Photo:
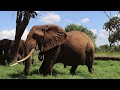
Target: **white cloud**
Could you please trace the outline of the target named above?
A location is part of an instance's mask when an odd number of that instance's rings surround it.
[[[91,20],[89,18],[85,18],[79,21],[83,22],[81,23],[87,23]]]
[[[98,46],[102,45],[109,44],[108,39],[109,33],[105,30],[104,29],[102,30],[101,31],[96,33],[97,34],[96,45]]]
[[[119,13],[114,16],[116,16],[120,17],[120,11]]]
[[[109,34],[107,31],[103,29],[103,30],[100,31],[98,35],[99,38],[108,38]]]
[[[105,30],[104,29],[99,31],[99,33],[97,29],[90,29],[94,34],[95,35],[96,33],[97,37],[97,38],[95,42],[97,47],[101,46],[102,45],[109,44],[108,39],[109,33]]]
[[[39,11],[34,11],[38,14],[41,12]]]
[[[48,24],[52,24],[58,22],[60,22],[61,19],[60,15],[53,13],[48,13],[47,15],[43,16],[40,20],[40,21]]]
[[[22,37],[21,38],[22,40],[26,40],[27,36],[29,32],[26,28],[26,30],[24,32]]]
[[[102,38],[97,38],[96,41],[96,46],[98,47],[102,45],[109,44],[109,43],[108,39]]]
[[[14,40],[15,36],[15,29],[11,29],[13,30],[1,30],[0,33],[0,40],[3,39],[7,38],[6,39]],[[27,28],[24,32],[24,33],[21,39],[26,40],[26,38],[29,32],[28,33]]]
[[[65,21],[64,19],[65,23],[72,23],[73,21],[69,19],[65,19]]]
[[[95,29],[90,29],[93,33],[95,35],[97,30]]]

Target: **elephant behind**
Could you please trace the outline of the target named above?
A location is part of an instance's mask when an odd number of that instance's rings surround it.
[[[12,42],[13,44],[12,40],[7,39],[4,39],[0,40],[0,64],[5,65],[5,61],[7,61],[7,63],[11,62],[9,60],[9,56],[10,50],[12,46]]]
[[[65,65],[72,66],[70,73],[73,74],[75,74],[75,71],[79,64],[80,65],[87,65],[89,72],[92,73],[93,71],[93,66],[92,68],[94,57],[94,45],[92,41],[85,33],[75,30],[65,33],[67,34],[67,37],[64,43],[60,46],[61,50],[58,56],[58,61],[64,64]]]
[[[3,40],[0,40],[0,64],[5,65],[5,62],[7,62],[8,64],[12,61],[10,61],[10,56],[11,50],[13,47],[14,40],[5,39],[1,39]],[[17,55],[17,59],[19,60],[25,57],[25,41],[23,40],[21,40],[19,46],[18,54]]]

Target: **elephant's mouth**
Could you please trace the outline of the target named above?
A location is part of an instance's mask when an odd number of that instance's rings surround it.
[[[31,49],[30,53],[24,58],[11,65],[9,66],[12,66],[17,65],[17,64],[26,60],[32,55],[33,51],[35,51],[35,49]]]

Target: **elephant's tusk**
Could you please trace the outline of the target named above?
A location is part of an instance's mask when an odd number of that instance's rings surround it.
[[[16,62],[18,63],[22,62],[29,58],[32,54],[35,49],[32,49],[29,54],[30,55],[28,55],[24,58]]]
[[[24,58],[18,61],[16,62],[18,63],[15,63],[9,66],[13,66],[18,64],[19,63],[24,61],[30,57],[35,49],[32,49],[29,54],[30,55],[28,55]]]
[[[11,65],[10,66],[18,65],[17,64],[19,63],[15,63]]]

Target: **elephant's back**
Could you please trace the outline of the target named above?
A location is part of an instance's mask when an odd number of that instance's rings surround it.
[[[86,47],[88,44],[89,43],[92,47],[93,45],[93,44],[90,38],[85,34],[79,31],[75,31],[77,30],[73,31],[67,32],[67,36],[66,40],[63,45],[62,48],[61,52],[63,57],[61,58],[63,59],[61,59],[64,64],[69,65],[74,65],[85,64],[86,54],[85,53]]]
[[[72,30],[74,31],[67,32],[67,34],[66,45],[68,43],[72,45],[72,46],[85,48],[88,42],[92,45],[90,46],[93,46],[93,44],[92,40],[88,37],[89,36],[84,33],[76,30]]]

